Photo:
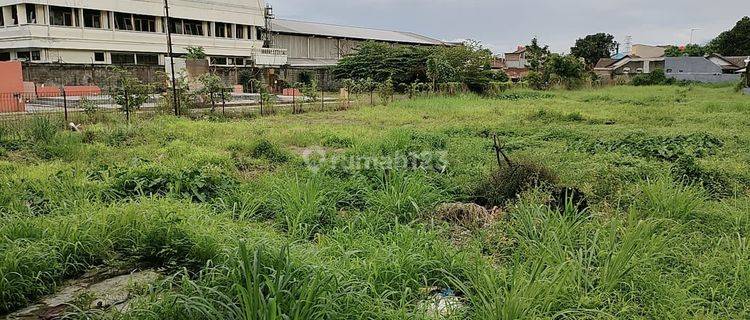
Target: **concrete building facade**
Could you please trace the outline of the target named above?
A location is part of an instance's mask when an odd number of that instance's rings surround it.
[[[170,0],[170,20],[168,26],[163,0],[87,0],[77,1],[55,0],[0,0],[0,61],[16,60],[23,61],[26,66],[24,74],[25,80],[39,82],[65,82],[75,84],[97,81],[97,69],[112,65],[128,66],[138,70],[141,75],[153,75],[156,71],[163,70],[167,52],[166,35],[168,27],[173,35],[173,50],[177,56],[185,54],[188,47],[203,47],[212,67],[236,70],[247,67],[272,68],[286,64],[286,54],[284,50],[268,48],[264,39],[267,22],[265,4],[259,0],[241,2],[224,0]]]

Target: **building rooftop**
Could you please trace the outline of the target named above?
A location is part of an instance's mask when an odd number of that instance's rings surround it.
[[[271,23],[271,27],[274,32],[289,34],[310,35],[363,40],[372,40],[412,44],[435,45],[447,45],[448,43],[428,37],[409,32],[392,31],[377,29],[337,25],[321,23],[308,22],[280,19],[274,19]]]

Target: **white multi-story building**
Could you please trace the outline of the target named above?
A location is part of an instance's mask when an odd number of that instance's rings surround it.
[[[0,0],[0,60],[22,60],[31,63],[51,63],[97,65],[117,64],[128,65],[163,65],[167,51],[166,38],[167,27],[172,30],[174,54],[184,54],[189,46],[203,47],[212,64],[218,66],[278,66],[286,64],[286,55],[283,50],[264,48],[263,34],[266,23],[266,9],[261,0],[241,1],[217,0],[170,0],[170,22],[168,27],[163,0]]]

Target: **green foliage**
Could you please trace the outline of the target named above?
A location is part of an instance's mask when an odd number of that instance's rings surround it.
[[[696,209],[705,202],[705,198],[701,190],[691,186],[682,186],[669,179],[662,178],[660,179],[647,181],[640,184],[638,189],[642,190],[642,195],[638,204],[638,208],[645,214],[655,217],[688,220],[692,219]]]
[[[551,53],[550,52],[549,48],[546,44],[543,48],[538,43],[538,39],[534,37],[531,41],[531,44],[526,46],[526,56],[529,65],[529,69],[533,72],[542,72],[546,61],[547,56]]]
[[[631,133],[622,138],[607,142],[601,141],[597,141],[585,147],[589,152],[599,152],[603,151],[618,152],[640,157],[657,159],[667,161],[675,161],[685,156],[694,157],[704,157],[716,154],[725,144],[722,140],[710,134],[700,133],[684,135],[668,136],[651,136],[640,133]]]
[[[294,239],[309,239],[317,233],[323,230],[331,224],[335,215],[335,196],[323,180],[317,177],[307,178],[294,177],[279,180],[274,190],[273,199],[275,207],[279,209],[276,214],[276,222]]]
[[[357,80],[371,78],[375,81],[381,83],[390,78],[395,83],[409,83],[426,80],[426,63],[431,52],[429,48],[413,46],[400,46],[392,47],[386,43],[367,42],[358,47],[357,53],[347,56],[340,60],[334,71],[334,75],[340,79],[353,79]]]
[[[243,85],[244,89],[246,92],[251,89],[249,87],[251,83],[255,80],[256,75],[250,70],[244,69],[238,72],[238,81]]]
[[[318,319],[326,318],[326,313],[331,311],[327,308],[327,288],[333,277],[324,275],[321,271],[298,266],[292,261],[287,248],[282,248],[280,252],[267,253],[263,246],[251,252],[246,243],[242,241],[239,248],[239,267],[233,272],[234,288],[240,303],[240,319],[249,320],[295,320]]]
[[[154,93],[154,89],[152,85],[142,83],[133,73],[125,69],[116,67],[112,69],[111,77],[111,81],[116,84],[112,93],[112,97],[115,103],[120,106],[121,110],[124,112],[133,112],[140,108],[149,99],[151,94]]]
[[[635,86],[641,86],[664,85],[670,85],[676,82],[674,78],[668,78],[662,69],[654,69],[651,73],[645,74],[640,74],[632,78],[631,84]]]
[[[335,113],[313,113],[217,123],[158,115],[131,125],[104,119],[84,128],[87,135],[59,131],[58,116],[46,115],[56,129],[47,142],[35,142],[28,131],[1,131],[0,146],[6,150],[0,162],[0,314],[22,309],[90,270],[153,269],[164,273],[164,278],[129,291],[127,309],[66,310],[65,318],[98,319],[434,319],[434,294],[440,292],[461,302],[443,319],[742,319],[748,316],[750,265],[747,235],[750,230],[748,186],[748,132],[734,128],[745,124],[748,103],[725,86],[657,87],[620,87],[544,92],[513,88],[488,98],[472,94],[438,95],[392,103],[388,108],[361,108]],[[489,184],[497,166],[492,149],[491,132],[501,137],[512,159],[535,159],[558,179],[553,190],[527,177],[541,177],[509,171],[496,183]],[[435,208],[456,202],[475,208],[487,217],[480,229],[441,219]],[[471,205],[482,192],[530,180],[522,194],[498,197],[496,211]],[[290,150],[323,149],[320,170],[313,172]],[[436,152],[445,158],[445,169],[410,167],[421,156]],[[584,194],[589,204],[577,206],[576,195]],[[92,297],[83,296],[72,303],[86,305]],[[25,129],[34,117],[19,118]],[[0,128],[13,128],[8,120]]]
[[[683,47],[669,46],[665,51],[665,55],[668,57],[678,57],[682,56],[697,57],[701,57],[707,54],[712,53],[710,48],[695,44],[689,44]]]
[[[93,101],[90,100],[85,97],[82,97],[78,104],[78,107],[82,109],[87,118],[91,120],[95,119],[99,110],[99,106]]]
[[[750,55],[750,17],[745,16],[730,30],[722,33],[716,38],[710,42],[708,46],[712,53],[717,53],[726,56],[745,56]]]
[[[217,105],[221,103],[222,99],[226,100],[230,98],[231,89],[225,84],[222,78],[217,75],[209,73],[207,73],[200,76],[198,80],[201,83],[202,87],[197,93],[203,96],[203,100],[211,105],[212,110],[213,112]]]
[[[224,190],[235,184],[235,180],[224,173],[221,169],[211,165],[202,167],[172,170],[158,166],[148,165],[143,165],[132,168],[112,167],[104,168],[92,173],[92,178],[98,179],[108,186],[104,194],[104,198],[113,200],[140,197],[149,197],[172,196],[191,200],[197,202],[205,202],[220,194]]]
[[[378,93],[380,100],[383,105],[387,106],[390,100],[392,100],[395,90],[393,81],[389,78],[384,82],[379,85],[378,89]]]
[[[557,54],[550,54],[547,58],[544,68],[544,72],[549,76],[552,83],[555,84],[561,85],[568,89],[572,89],[579,88],[583,83],[586,73],[585,65],[576,57],[571,55],[564,56]]]
[[[333,71],[337,79],[350,79],[357,81],[370,78],[379,83],[386,82],[389,78],[396,85],[408,84],[430,80],[434,87],[441,83],[462,82],[471,90],[478,93],[484,93],[493,77],[490,67],[492,56],[490,51],[481,47],[478,43],[468,42],[462,46],[436,47],[398,46],[392,47],[382,43],[364,43],[358,50],[356,54],[350,55],[342,59]]]
[[[203,47],[199,46],[189,46],[185,48],[187,52],[186,57],[189,60],[205,60],[207,56]]]
[[[26,134],[28,138],[32,143],[36,143],[43,144],[50,143],[54,139],[57,134],[59,130],[59,125],[56,124],[47,117],[33,117],[30,122],[27,123]]]
[[[602,33],[596,33],[598,34],[589,35],[576,41],[575,46],[571,48],[571,55],[579,58],[583,58],[588,66],[594,66],[601,58],[608,58],[615,52],[618,47],[618,43],[613,39],[615,39],[613,35]]]
[[[490,207],[505,205],[509,201],[517,199],[519,195],[527,191],[540,187],[552,187],[557,183],[558,179],[557,175],[542,165],[535,162],[523,159],[525,160],[514,161],[511,165],[505,165],[495,170],[488,176],[479,182],[473,194],[475,202]]]

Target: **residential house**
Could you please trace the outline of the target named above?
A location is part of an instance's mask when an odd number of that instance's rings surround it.
[[[632,54],[619,59],[615,59],[605,58],[600,60],[595,67],[594,71],[604,83],[609,82],[621,76],[630,76],[635,74],[650,73],[656,69],[664,69],[665,65],[665,57],[642,57]]]
[[[528,75],[529,71],[528,65],[528,61],[526,56],[527,50],[525,46],[518,46],[517,50],[509,53],[505,53],[505,60],[504,58],[505,66],[504,72],[505,71],[512,81],[519,81]]]
[[[704,57],[667,57],[665,60],[665,72],[667,76],[679,80],[692,81],[708,83],[715,83],[735,81],[739,80],[741,77],[740,73],[745,66],[744,60],[748,57],[726,57],[716,54],[712,54]]]

